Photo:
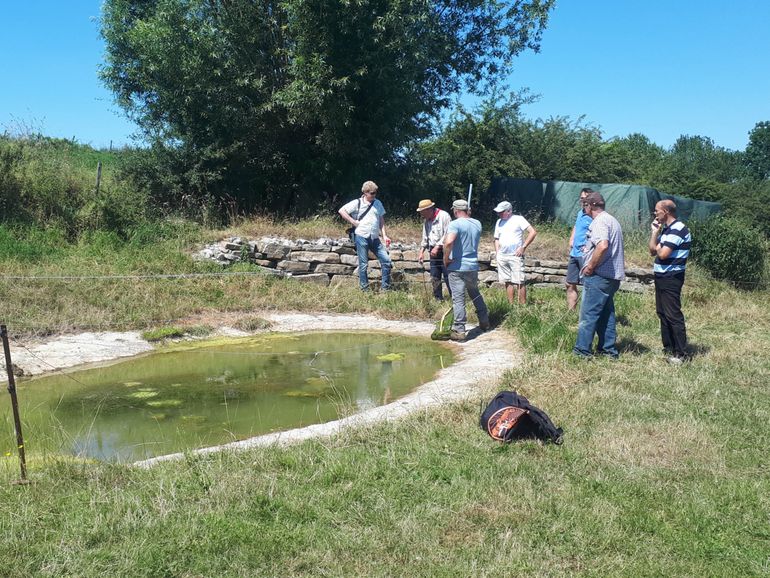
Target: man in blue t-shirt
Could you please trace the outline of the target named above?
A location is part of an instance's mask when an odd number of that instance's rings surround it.
[[[585,200],[589,193],[595,192],[589,187],[581,189],[580,196],[580,202],[576,219],[570,237],[569,245],[570,249],[566,280],[566,291],[568,310],[575,310],[578,299],[577,285],[581,284],[580,277],[580,272],[584,266],[583,253],[587,232],[592,220],[591,216],[585,211]]]
[[[649,245],[650,254],[655,257],[654,264],[654,274],[656,310],[661,326],[661,335],[664,351],[668,356],[669,363],[679,364],[688,359],[685,319],[681,309],[681,293],[685,276],[686,262],[690,251],[691,235],[688,229],[676,216],[677,209],[673,200],[662,200],[656,204],[654,213],[655,218],[652,224]]]
[[[480,221],[470,218],[470,211],[467,201],[460,199],[453,202],[452,209],[455,219],[450,223],[444,240],[444,266],[447,271],[453,306],[454,320],[449,338],[454,341],[465,341],[466,337],[465,329],[466,321],[465,293],[467,291],[475,307],[479,321],[479,327],[484,331],[490,327],[487,307],[478,289],[478,249],[482,227]]]

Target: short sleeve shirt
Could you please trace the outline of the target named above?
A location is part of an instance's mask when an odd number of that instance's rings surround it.
[[[583,256],[583,249],[585,245],[587,232],[592,220],[593,219],[581,209],[580,209],[576,218],[574,229],[573,245],[569,256],[579,258]]]
[[[658,277],[666,277],[684,273],[686,266],[686,262],[690,252],[691,240],[691,235],[689,230],[683,222],[677,220],[662,230],[659,238],[659,242],[662,246],[671,248],[671,253],[667,259],[663,260],[656,256],[654,263],[654,274]]]
[[[504,254],[512,254],[523,245],[523,233],[530,227],[530,223],[521,215],[513,215],[507,219],[499,219],[495,225],[494,238],[499,241],[500,252]]]
[[[594,271],[595,274],[608,279],[621,280],[625,277],[623,239],[621,227],[618,221],[604,210],[593,219],[588,229],[584,251],[586,264],[591,258],[597,245],[602,241],[608,241],[608,248],[603,257],[602,262],[597,265]]]
[[[380,218],[386,214],[383,204],[377,199],[375,199],[372,207],[364,217],[356,228],[355,233],[356,235],[367,238],[379,238],[379,224]],[[361,198],[349,202],[342,207],[354,219],[359,220],[358,216],[364,214],[370,203]]]
[[[478,248],[482,228],[481,224],[478,220],[470,218],[460,218],[451,222],[448,227],[447,234],[455,233],[456,235],[452,248],[451,257],[452,261],[447,268],[448,271],[476,271],[479,269],[478,260]]]

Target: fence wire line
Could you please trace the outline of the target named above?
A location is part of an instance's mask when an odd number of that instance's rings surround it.
[[[242,272],[200,273],[164,274],[115,275],[68,275],[56,276],[52,275],[32,276],[17,276],[5,275],[0,278],[0,280],[23,280],[27,281],[42,280],[65,280],[69,281],[88,280],[126,280],[149,279],[177,279],[190,278],[213,277],[254,276],[271,276],[276,274],[263,271],[245,271]],[[268,271],[275,271],[272,268]]]

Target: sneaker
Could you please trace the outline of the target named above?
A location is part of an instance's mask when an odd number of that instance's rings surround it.
[[[683,358],[675,356],[671,356],[666,359],[667,363],[671,364],[672,365],[681,365],[683,364],[685,360]]]
[[[619,357],[619,355],[618,354],[602,351],[597,353],[597,356],[603,358],[609,359],[612,361],[618,361]]]
[[[481,321],[479,322],[479,326],[482,331],[486,331],[490,330],[491,326],[489,320],[485,320],[487,321]]]
[[[464,332],[452,331],[450,333],[450,340],[455,341],[462,342],[466,340],[466,333]]]

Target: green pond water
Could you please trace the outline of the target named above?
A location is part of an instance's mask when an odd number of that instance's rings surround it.
[[[392,401],[433,378],[439,370],[453,362],[451,350],[427,339],[371,333],[297,333],[269,335],[199,344],[183,349],[156,352],[106,366],[18,381],[17,387],[27,454],[60,454],[125,462],[196,448],[220,444],[279,430],[283,430],[329,421]],[[6,455],[16,453],[9,396],[0,405],[0,420],[6,425],[0,433],[0,450]]]

